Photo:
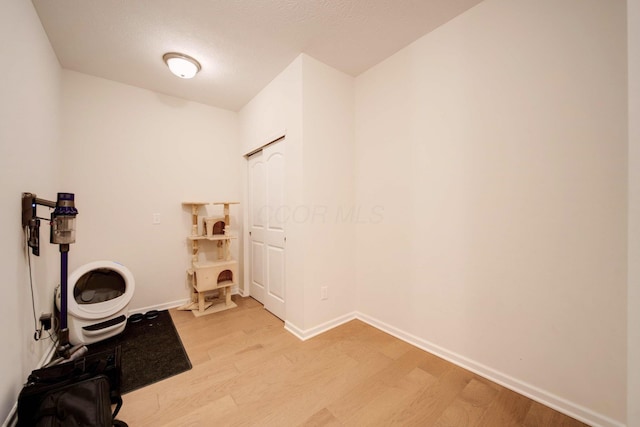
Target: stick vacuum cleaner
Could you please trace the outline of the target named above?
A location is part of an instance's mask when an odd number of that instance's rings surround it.
[[[69,245],[75,242],[75,218],[78,213],[74,201],[75,197],[73,193],[58,193],[56,202],[46,200],[38,198],[32,193],[22,193],[22,220],[23,226],[29,226],[29,237],[28,244],[34,255],[39,255],[39,233],[40,219],[36,212],[37,204],[55,209],[51,212],[50,226],[50,243],[59,245],[61,257],[60,270],[60,287],[61,291],[60,312],[60,322],[58,334],[57,359],[50,364],[79,357],[87,352],[87,348],[82,345],[71,346],[69,340],[69,332],[67,323],[68,259]]]

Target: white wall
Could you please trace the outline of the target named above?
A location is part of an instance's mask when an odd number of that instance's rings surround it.
[[[286,180],[285,199],[288,206],[300,206],[303,202],[302,116],[302,57],[299,56],[249,102],[239,111],[242,152],[246,154],[261,147],[286,133],[283,143],[285,151],[285,172]],[[290,221],[286,226],[285,292],[286,308],[286,320],[295,324],[304,324],[304,230],[303,225]],[[246,274],[245,292],[249,293],[248,272]],[[245,259],[249,262],[248,253],[245,248]],[[247,209],[246,193],[243,200]],[[242,187],[246,191],[246,180]],[[249,235],[244,235],[246,243]],[[246,179],[246,160],[244,171]]]
[[[287,327],[301,336],[311,333],[313,328],[353,312],[355,306],[354,267],[355,229],[350,217],[343,219],[354,207],[353,171],[354,79],[302,54],[240,111],[243,150],[247,154],[286,132],[284,141],[286,153],[286,203],[290,213],[286,227],[286,287],[285,291]],[[329,299],[321,301],[319,289],[323,286],[329,287]]]
[[[373,321],[429,349],[593,423],[614,424],[626,419],[626,114],[626,61],[625,2],[592,0],[538,1],[487,0],[356,78],[356,192],[358,205],[383,208],[381,224],[357,224],[357,262],[358,310]]]
[[[77,243],[72,245],[69,257],[70,270],[88,262],[101,259],[115,260],[129,267],[136,280],[136,291],[130,306],[132,310],[183,300],[189,296],[185,271],[190,264],[190,246],[185,238],[190,234],[191,209],[180,204],[184,201],[240,201],[240,153],[238,119],[236,113],[65,70],[63,74],[63,105],[62,130],[64,160],[63,183],[76,194],[77,218]],[[241,224],[241,210],[234,206],[232,210],[232,226]],[[161,224],[152,226],[153,213],[161,214]],[[217,211],[212,206],[209,212],[222,214],[221,206]],[[216,248],[212,246],[208,251],[213,254]],[[233,247],[238,256],[238,244]]]
[[[353,312],[355,307],[355,224],[359,219],[355,202],[354,179],[354,100],[354,78],[338,71],[308,56],[303,54],[303,102],[304,206],[296,220],[305,222],[305,318],[303,329],[312,328]],[[328,300],[321,300],[321,287],[328,287]]]
[[[239,111],[242,150],[243,154],[251,152],[280,137],[285,130],[288,138],[292,138],[292,132],[297,138],[301,138],[301,128],[302,114],[301,110],[302,70],[302,58],[300,55],[290,64],[249,102]]]
[[[57,192],[66,190],[59,186],[59,90],[60,68],[31,2],[19,0],[6,0],[0,4],[0,51],[3,72],[0,82],[0,183],[2,202],[0,206],[0,223],[4,224],[0,243],[0,269],[2,273],[2,297],[0,303],[3,325],[0,329],[0,340],[3,344],[3,350],[0,354],[0,420],[4,420],[14,404],[17,396],[29,372],[36,366],[51,342],[46,340],[35,343],[33,339],[34,327],[28,267],[24,241],[25,235],[21,229],[21,192],[33,192],[42,198],[55,200]],[[32,257],[32,266],[36,315],[52,311],[53,291],[59,276],[59,247],[48,243],[49,226],[44,221],[41,228],[41,257]],[[47,208],[38,211],[39,216],[49,217]]]
[[[640,119],[640,0],[627,0],[628,43],[629,113],[629,161],[628,165],[629,177],[629,202],[628,216],[629,224],[628,263],[628,365],[627,426],[632,427],[640,427],[640,274]]]
[[[351,79],[302,54],[240,112],[240,127],[237,114],[64,70],[60,111],[60,69],[30,2],[11,0],[2,4],[0,19],[1,53],[23,67],[6,68],[1,85],[0,116],[2,223],[17,225],[3,237],[1,261],[7,285],[0,306],[9,327],[1,328],[3,342],[12,343],[0,358],[3,382],[0,420],[8,413],[26,376],[43,354],[47,343],[33,344],[27,261],[18,225],[22,190],[53,200],[57,191],[76,192],[78,210],[78,242],[71,247],[70,268],[100,258],[118,259],[135,273],[138,289],[131,308],[137,309],[187,298],[184,271],[190,259],[186,241],[190,220],[189,211],[179,204],[185,200],[238,200],[242,197],[245,162],[239,156],[269,141],[286,129],[288,201],[292,206],[325,206],[325,220],[339,219],[334,229],[325,222],[291,224],[288,231],[287,288],[287,320],[303,331],[354,309],[354,289],[347,284],[356,277],[359,311],[371,320],[473,368],[593,422],[613,424],[628,417],[628,426],[640,425],[637,402],[640,397],[638,317],[639,289],[638,176],[640,165],[637,121],[629,120],[629,280],[626,286],[626,194],[624,3],[620,0],[520,1],[488,0],[357,78],[356,146],[349,143]],[[42,257],[33,259],[36,312],[47,311],[59,273],[57,248],[47,243],[48,227],[43,225]],[[629,0],[630,118],[638,115],[638,1]],[[328,284],[330,299],[319,302],[319,287]],[[241,224],[244,206],[232,211],[234,224]],[[357,272],[350,264],[355,234]],[[626,393],[626,343],[628,339],[629,385]],[[150,225],[153,212],[161,213],[162,224]],[[355,163],[354,181],[349,182],[350,166]]]

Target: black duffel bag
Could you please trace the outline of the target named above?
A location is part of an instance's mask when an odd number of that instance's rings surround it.
[[[120,362],[120,347],[116,347],[113,351],[102,352],[76,360],[32,371],[18,398],[18,427],[63,427],[92,427],[127,426],[124,422],[114,419],[122,405],[120,390],[121,367]],[[112,404],[116,405],[112,414],[111,410]]]

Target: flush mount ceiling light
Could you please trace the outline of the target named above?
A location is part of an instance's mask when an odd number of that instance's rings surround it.
[[[192,78],[201,70],[201,66],[199,62],[193,58],[187,55],[179,53],[171,52],[163,55],[163,59],[172,73],[181,78],[188,79]]]

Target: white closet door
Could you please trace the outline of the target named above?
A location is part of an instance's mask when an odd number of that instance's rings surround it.
[[[264,304],[265,308],[283,320],[285,318],[285,222],[287,213],[285,205],[284,140],[269,145],[249,158],[249,194],[250,248],[249,252],[250,260],[250,292],[253,297]]]

